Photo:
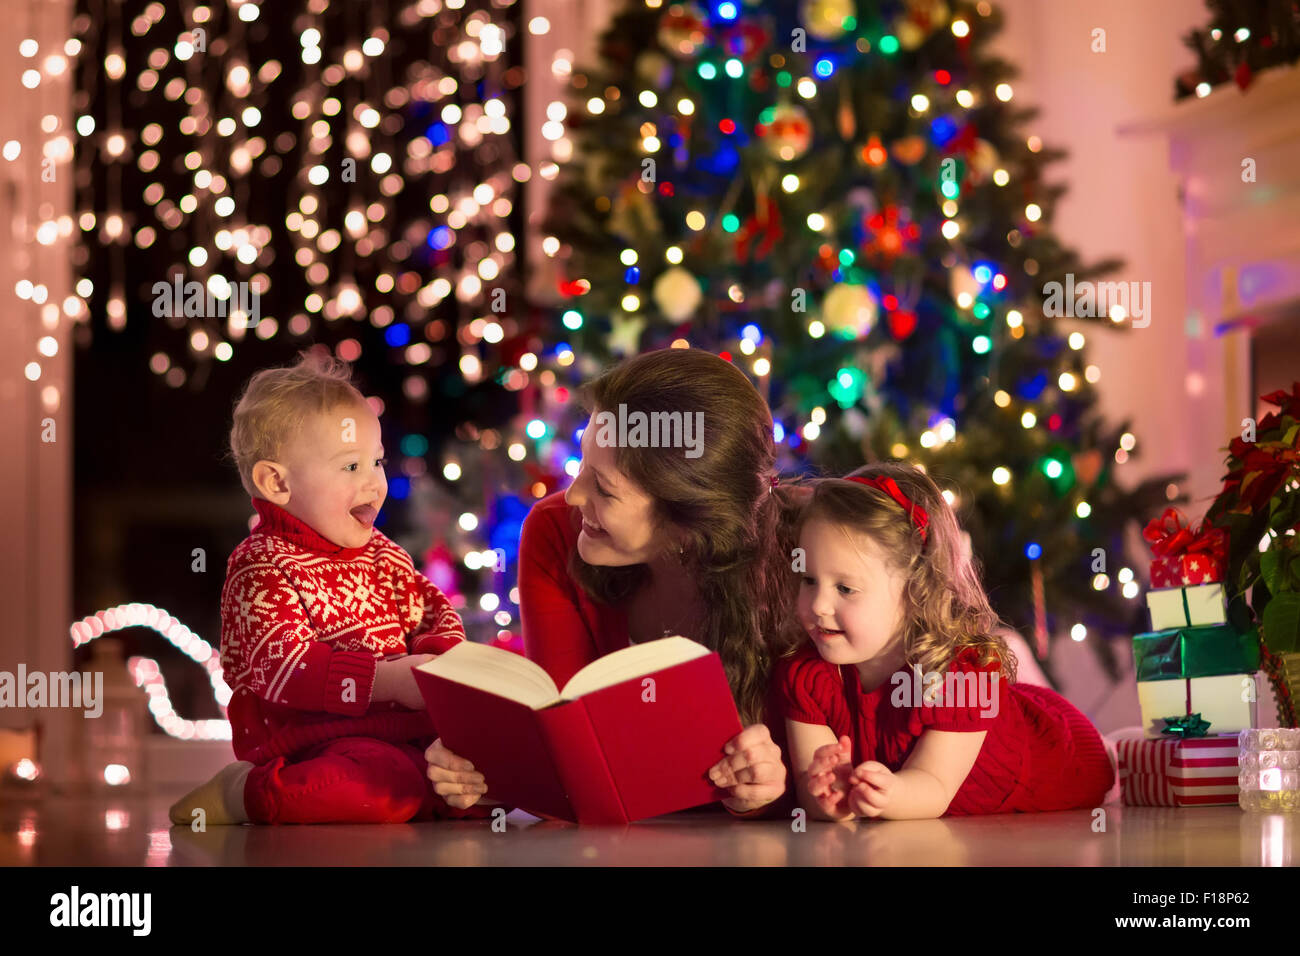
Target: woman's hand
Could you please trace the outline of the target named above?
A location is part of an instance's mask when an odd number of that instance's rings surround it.
[[[745,812],[767,805],[782,796],[786,788],[786,771],[779,748],[773,741],[767,725],[759,723],[749,726],[724,746],[725,757],[712,767],[707,774],[714,785],[731,791],[731,796],[721,801],[725,806],[736,812]]]
[[[456,755],[444,747],[439,737],[426,749],[425,756],[429,764],[427,775],[434,785],[434,791],[451,807],[465,809],[475,804],[488,791],[483,775],[475,771],[471,762]]]
[[[846,820],[856,816],[846,800],[852,787],[851,778],[854,772],[851,762],[852,742],[847,736],[841,736],[838,742],[817,748],[804,775],[806,791],[816,802],[819,809],[826,818],[833,820]]]
[[[867,761],[855,768],[850,777],[849,806],[857,816],[878,817],[888,808],[895,793],[898,782],[896,775],[885,765],[876,761]]]

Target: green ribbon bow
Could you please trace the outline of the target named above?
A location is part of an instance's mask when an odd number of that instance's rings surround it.
[[[1162,734],[1182,739],[1207,736],[1208,729],[1211,725],[1209,721],[1204,720],[1199,712],[1181,716],[1172,716],[1163,718],[1166,724],[1162,730]]]

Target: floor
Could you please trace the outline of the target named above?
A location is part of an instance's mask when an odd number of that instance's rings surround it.
[[[912,821],[864,821],[851,826],[810,822],[805,832],[794,832],[789,822],[742,821],[694,810],[624,827],[584,828],[536,819],[519,811],[508,816],[506,832],[493,832],[488,821],[466,821],[378,826],[210,827],[205,834],[169,825],[167,808],[179,792],[152,795],[52,796],[0,794],[0,866],[194,866],[229,865],[506,866],[517,865],[780,866],[784,865],[1273,866],[1300,866],[1300,816],[1248,814],[1233,806],[1186,809],[1105,806],[1104,832],[1089,811]]]

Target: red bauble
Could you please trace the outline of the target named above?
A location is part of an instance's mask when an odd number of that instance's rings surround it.
[[[1243,91],[1247,89],[1253,79],[1253,74],[1247,62],[1244,61],[1238,65],[1234,77],[1236,83]]]
[[[916,328],[917,320],[916,314],[909,310],[895,310],[888,313],[888,322],[891,333],[896,340],[903,340],[910,336]]]

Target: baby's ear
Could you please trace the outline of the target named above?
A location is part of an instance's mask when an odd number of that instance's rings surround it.
[[[289,487],[287,477],[287,470],[279,463],[264,459],[255,463],[251,471],[251,478],[254,485],[257,489],[267,500],[282,506],[289,498]]]

